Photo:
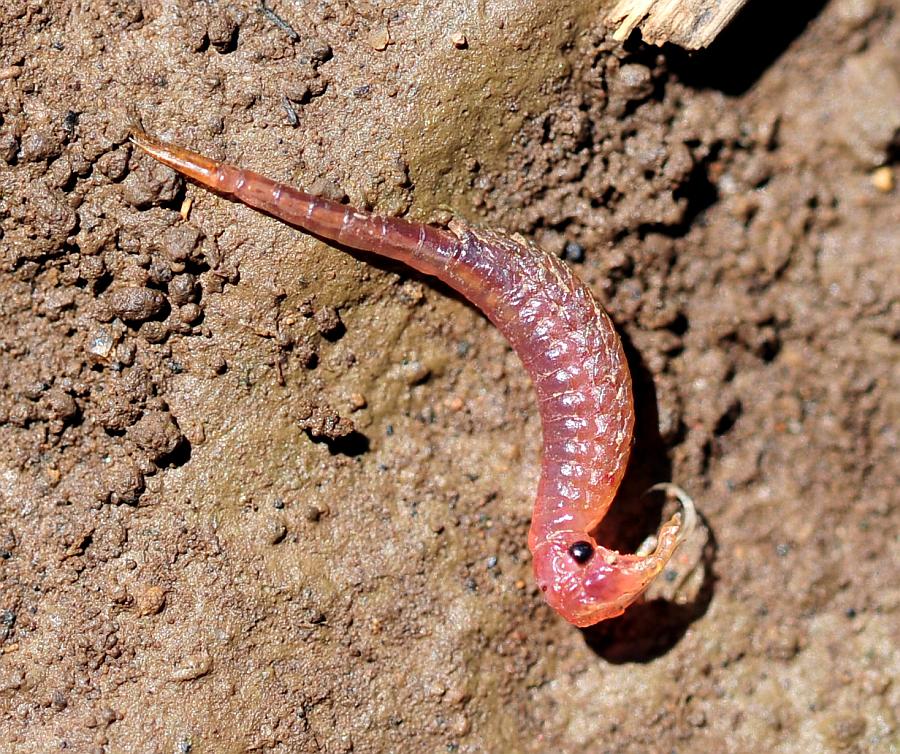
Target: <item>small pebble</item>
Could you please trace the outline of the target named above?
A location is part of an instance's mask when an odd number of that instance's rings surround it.
[[[381,27],[372,31],[368,36],[368,41],[370,46],[377,51],[384,51],[391,43],[390,33],[387,27]]]
[[[465,406],[465,404],[462,398],[458,396],[454,396],[446,399],[446,405],[449,410],[455,412],[461,411]]]
[[[165,322],[155,321],[149,321],[142,324],[139,331],[141,336],[149,343],[158,344],[164,342],[168,336],[170,332],[169,326]]]
[[[326,306],[315,312],[313,319],[317,329],[324,337],[332,340],[336,339],[342,335],[344,331],[344,326],[342,322],[338,311],[334,307]]]
[[[178,664],[171,676],[172,680],[181,682],[193,680],[201,677],[209,673],[212,668],[212,659],[207,653],[201,653],[186,657]]]
[[[431,373],[430,369],[424,364],[416,359],[403,365],[402,371],[405,382],[411,386],[422,383],[430,377]]]
[[[168,285],[168,293],[173,303],[180,306],[193,301],[196,296],[197,286],[197,281],[195,275],[188,273],[183,273],[172,278]]]
[[[46,399],[49,411],[52,418],[62,421],[66,421],[72,418],[77,412],[77,406],[73,397],[58,388],[53,388],[47,394]]]
[[[585,260],[585,250],[583,246],[576,242],[569,241],[566,244],[563,251],[563,258],[567,261],[573,263],[583,263]]]
[[[129,152],[125,149],[118,149],[103,155],[96,161],[97,168],[100,173],[113,181],[121,181],[126,175],[128,170]]]
[[[87,352],[90,360],[94,362],[107,360],[115,344],[112,334],[105,327],[99,327],[88,333],[85,346]]]
[[[324,513],[324,510],[315,505],[308,505],[304,514],[307,521],[314,523],[319,521]]]
[[[198,320],[202,313],[201,307],[195,303],[189,303],[179,308],[179,317],[183,323],[190,324]]]
[[[158,614],[163,608],[166,602],[166,591],[159,586],[154,585],[147,588],[137,595],[135,602],[135,608],[138,615],[142,616],[146,616]]]
[[[40,131],[34,130],[28,132],[21,140],[19,155],[22,162],[36,162],[49,160],[59,155],[62,150],[62,145],[58,139]]]
[[[326,404],[319,405],[304,401],[297,405],[296,416],[299,426],[310,435],[313,439],[333,441],[350,435],[356,430],[352,421],[339,415],[335,410]]]
[[[102,256],[82,256],[79,263],[79,273],[82,278],[92,283],[102,278],[106,271],[105,261]]]
[[[114,315],[126,321],[144,321],[160,313],[166,305],[166,298],[160,291],[143,287],[122,287],[110,292],[107,299],[110,308]]]
[[[127,366],[133,365],[136,357],[137,349],[136,344],[130,340],[119,344],[116,348],[116,358],[122,365]]]
[[[151,166],[149,172],[145,173],[131,170],[121,183],[122,197],[125,202],[137,208],[144,208],[175,200],[182,185],[182,179],[172,170],[163,166]]]
[[[276,519],[270,519],[265,526],[265,539],[269,544],[274,545],[283,541],[287,533],[287,528],[282,522]]]
[[[150,264],[147,277],[147,281],[155,285],[164,285],[169,283],[173,278],[174,273],[173,268],[178,265],[171,265],[163,263],[158,259],[153,259]]]
[[[132,505],[137,502],[145,488],[145,478],[139,467],[132,460],[125,458],[121,458],[104,465],[101,472],[101,483],[105,494],[111,503],[117,505],[121,504]]]
[[[198,229],[186,224],[180,224],[165,230],[159,240],[159,247],[172,262],[184,262],[191,259],[200,242],[202,235]]]
[[[0,160],[8,164],[14,160],[19,150],[19,141],[13,134],[8,133],[4,134],[0,134]]]
[[[893,171],[890,166],[882,166],[875,170],[871,175],[871,181],[873,186],[879,191],[883,193],[889,193],[895,188],[895,179]]]
[[[465,736],[471,731],[471,724],[467,716],[463,713],[458,713],[452,716],[449,727],[456,736]]]
[[[327,618],[325,614],[321,611],[313,608],[307,611],[307,613],[305,617],[306,621],[312,624],[321,624],[325,622]]]
[[[235,20],[222,13],[213,16],[208,25],[206,34],[210,44],[221,54],[232,51],[238,32],[238,27]]]
[[[630,63],[621,66],[615,81],[616,87],[627,100],[640,100],[645,98],[653,92],[654,86],[650,69],[642,64]]]
[[[155,461],[173,452],[184,439],[172,416],[166,411],[148,411],[141,419],[128,430],[128,438],[148,454]]]

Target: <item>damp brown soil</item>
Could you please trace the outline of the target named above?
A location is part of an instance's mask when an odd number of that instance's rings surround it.
[[[839,0],[778,4],[753,1],[711,50],[697,54],[611,42],[594,3],[348,3],[37,2],[10,0],[0,6],[0,751],[5,752],[689,752],[895,752],[898,746],[897,444],[900,204],[897,191],[900,26],[892,0]],[[569,260],[608,308],[625,339],[636,384],[638,429],[629,480],[603,535],[632,549],[660,523],[662,502],[640,496],[653,483],[673,481],[689,492],[704,517],[703,537],[644,604],[595,629],[578,631],[547,609],[532,581],[526,537],[541,448],[532,389],[515,355],[481,315],[447,290],[395,266],[346,254],[190,185],[134,151],[126,137],[135,118],[151,132],[356,205],[441,223],[452,217],[523,233]]]

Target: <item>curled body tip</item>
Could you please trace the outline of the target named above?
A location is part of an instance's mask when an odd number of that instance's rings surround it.
[[[677,498],[682,507],[659,529],[657,534],[648,538],[632,555],[604,548],[586,531],[565,532],[561,537],[548,540],[538,545],[534,560],[535,574],[547,601],[572,624],[583,628],[622,614],[627,607],[638,600],[657,576],[663,571],[678,547],[695,529],[698,519],[693,501],[685,492],[673,484],[661,484],[650,490],[664,490]]]
[[[666,493],[677,500],[681,507],[663,527],[674,527],[674,541],[673,550],[688,538],[696,528],[698,520],[698,516],[693,499],[680,487],[672,483],[665,482],[652,485],[644,494],[660,491]]]

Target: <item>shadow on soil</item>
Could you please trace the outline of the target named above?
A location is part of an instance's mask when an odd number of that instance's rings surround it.
[[[606,546],[626,552],[634,552],[648,535],[656,531],[663,517],[664,495],[644,495],[652,485],[671,479],[671,464],[666,446],[658,432],[659,422],[655,387],[652,378],[641,357],[624,335],[623,342],[632,375],[635,405],[635,442],[630,463],[619,494],[596,533],[597,539]],[[659,600],[633,605],[622,616],[583,630],[586,643],[598,655],[611,663],[648,662],[666,653],[676,645],[691,624],[705,613],[712,599],[714,588],[713,564],[716,551],[715,538],[710,528],[708,541],[699,567],[703,568],[703,583],[695,599],[686,605]]]
[[[671,71],[685,83],[698,89],[709,88],[734,96],[745,93],[819,14],[828,0],[797,0],[788,4],[777,0],[756,0],[746,5],[707,50],[691,53],[668,45],[666,51]]]

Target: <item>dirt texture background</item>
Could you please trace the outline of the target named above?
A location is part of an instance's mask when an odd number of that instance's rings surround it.
[[[897,752],[900,700],[897,531],[900,281],[897,180],[900,26],[892,0],[753,1],[710,51],[698,54],[610,42],[597,2],[271,2],[0,0],[0,750],[193,754],[212,752]],[[396,267],[346,254],[190,185],[134,151],[126,137],[135,116],[154,134],[359,206],[440,222],[453,216],[524,233],[570,260],[608,308],[627,340],[640,420],[631,473],[605,535],[626,549],[657,528],[662,510],[639,496],[652,483],[673,480],[691,493],[706,520],[709,541],[694,552],[696,573],[671,601],[653,600],[596,629],[577,631],[546,608],[532,581],[526,537],[540,458],[539,420],[530,384],[515,355],[481,315],[447,290]]]

